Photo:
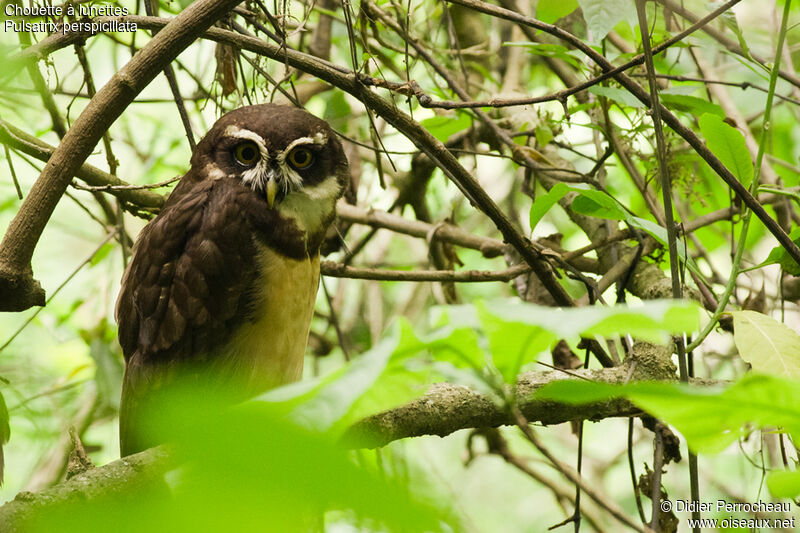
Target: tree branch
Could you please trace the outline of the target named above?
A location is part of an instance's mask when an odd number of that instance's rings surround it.
[[[349,428],[342,440],[350,446],[373,448],[383,446],[397,439],[426,435],[445,436],[462,429],[516,425],[516,421],[501,404],[467,387],[445,383],[434,384],[423,397],[397,408],[365,418]],[[625,363],[616,367],[588,370],[537,372],[524,373],[518,376],[515,392],[519,408],[527,420],[547,425],[580,420],[599,420],[612,417],[625,417],[639,415],[641,411],[624,398],[592,404],[574,405],[536,399],[534,393],[551,382],[575,378],[611,384],[622,384],[632,380],[675,380],[675,370],[670,361],[671,349],[646,343],[636,343]]]
[[[84,163],[77,170],[74,175],[88,185],[96,187],[108,187],[103,189],[121,200],[131,203],[140,208],[148,210],[157,210],[164,204],[165,197],[149,190],[126,188],[111,188],[115,187],[129,187],[130,184],[88,163]],[[56,148],[30,135],[0,118],[0,143],[32,157],[45,163],[49,160]]]
[[[485,282],[496,281],[507,282],[522,274],[530,272],[530,267],[526,264],[519,264],[501,271],[455,270],[396,270],[353,267],[332,261],[322,261],[321,266],[321,273],[326,276],[359,279],[387,281],[440,282]]]
[[[91,469],[51,488],[35,493],[25,491],[21,492],[11,501],[0,507],[0,522],[3,526],[4,533],[28,533],[41,511],[69,502],[79,501],[88,502],[115,494],[129,493],[129,491],[146,491],[156,484],[163,484],[163,475],[175,462],[165,447],[157,447],[113,462],[101,467]]]
[[[44,303],[44,292],[38,282],[34,280],[30,262],[38,240],[56,205],[66,190],[72,178],[87,158],[98,141],[123,111],[163,68],[194,41],[196,37],[238,4],[240,0],[198,0],[188,6],[132,58],[93,98],[64,137],[60,145],[54,152],[11,223],[0,245],[0,311],[17,311]]]
[[[755,214],[795,261],[800,263],[800,247],[794,243],[776,221],[772,219],[760,203],[707,147],[699,137],[664,106],[659,103],[659,108],[663,121],[674,131],[682,137]],[[515,22],[525,28],[533,28],[546,32],[566,41],[584,53],[606,72],[615,71],[614,67],[607,59],[573,35],[560,28],[478,0],[447,0],[450,2],[470,7],[484,13]],[[628,76],[622,73],[616,73],[613,78],[645,105],[651,107],[650,96],[641,86]]]

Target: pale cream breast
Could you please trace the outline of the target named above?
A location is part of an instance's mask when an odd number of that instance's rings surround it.
[[[256,321],[244,323],[239,327],[223,353],[219,354],[227,371],[233,371],[235,381],[241,383],[244,395],[251,396],[273,387],[301,379],[305,351],[319,283],[320,267],[319,255],[301,260],[291,259],[276,252],[270,248],[259,244],[258,258],[261,276],[258,281],[254,316],[259,317]]]

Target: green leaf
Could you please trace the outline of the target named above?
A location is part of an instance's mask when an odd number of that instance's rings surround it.
[[[706,113],[699,118],[699,125],[708,147],[745,187],[749,187],[753,177],[753,165],[742,134],[737,130],[726,123],[718,116]]]
[[[720,15],[720,19],[732,30],[737,37],[738,42],[743,54],[745,58],[751,59],[747,42],[737,22],[735,13],[732,9],[724,12]]]
[[[318,430],[329,430],[335,426],[339,432],[355,420],[399,405],[423,393],[425,380],[417,373],[409,371],[404,365],[406,359],[424,347],[417,339],[407,322],[401,321],[389,334],[371,349],[319,382],[312,392],[303,394],[305,401],[294,409],[290,416],[303,425]],[[259,398],[263,401],[267,401],[276,397],[269,392]]]
[[[667,230],[659,225],[649,220],[642,218],[633,216],[629,216],[626,221],[632,226],[646,232],[666,248],[668,248],[668,237]],[[686,249],[679,242],[677,248],[677,253],[680,260],[694,273],[701,279],[706,279],[700,270],[693,258],[687,255]]]
[[[605,97],[617,103],[618,104],[634,108],[645,108],[644,104],[628,91],[620,88],[595,85],[589,88],[588,91],[598,96]]]
[[[327,100],[324,115],[324,119],[329,122],[337,122],[341,121],[343,123],[352,116],[352,109],[343,92],[337,92],[331,94]]]
[[[532,232],[541,219],[550,209],[554,205],[566,195],[571,190],[566,184],[559,182],[550,189],[547,193],[536,198],[530,210],[530,224]]]
[[[326,435],[299,428],[270,410],[265,403],[251,402],[232,409],[223,416],[211,418],[188,428],[176,444],[171,461],[169,472],[158,471],[123,491],[96,494],[96,499],[70,498],[39,510],[23,530],[34,532],[81,533],[89,531],[108,531],[111,523],[115,532],[167,531],[179,533],[221,531],[244,533],[309,531],[326,522],[330,527],[331,515],[345,518],[350,527],[340,528],[328,527],[324,530],[363,530],[355,525],[370,524],[369,531],[458,531],[463,530],[452,509],[410,488],[406,479],[389,469],[380,470],[365,460],[355,460],[352,453]]]
[[[800,496],[800,471],[775,471],[769,473],[766,480],[767,486],[771,494],[777,498],[785,498],[795,500]]]
[[[505,382],[510,383],[515,382],[520,369],[525,364],[536,360],[539,354],[555,345],[558,339],[552,332],[536,324],[504,320],[490,313],[480,304],[477,311],[488,339],[493,363],[502,376]]]
[[[777,263],[781,265],[782,269],[786,272],[795,276],[800,276],[800,266],[788,253],[782,245],[778,245],[771,250],[764,262],[746,270],[754,270],[768,265]],[[789,236],[796,245],[800,246],[800,227],[795,227],[789,235]]]
[[[626,333],[638,338],[655,342],[663,342],[666,337],[665,333],[676,333],[691,332],[699,330],[700,324],[700,308],[696,303],[679,300],[654,300],[641,307],[614,306],[614,312],[599,320],[592,326],[584,330],[583,335],[597,335],[605,337]]]
[[[534,127],[534,134],[538,147],[544,147],[550,143],[554,139],[554,134],[552,128],[548,124],[544,123],[540,123]]]
[[[536,6],[536,18],[541,21],[550,24],[554,23],[559,19],[573,12],[578,6],[577,0],[539,0]]]
[[[112,241],[103,245],[94,255],[90,260],[90,266],[94,266],[98,264],[115,248],[115,244]]]
[[[485,367],[486,363],[483,351],[480,347],[478,337],[475,329],[464,327],[448,327],[443,328],[422,340],[424,347],[430,351],[436,361],[446,362],[460,368],[469,368],[478,370]]]
[[[659,90],[659,95],[660,97],[666,94],[671,95],[690,95],[696,92],[705,90],[703,85],[697,84],[684,84],[680,85],[676,85],[663,90]]]
[[[416,337],[406,321],[401,319],[385,338],[371,349],[349,363],[322,377],[296,383],[273,389],[257,397],[253,402],[266,404],[273,411],[287,415],[301,425],[321,431],[329,431],[333,434],[338,434],[356,418],[363,417],[401,404],[423,393],[426,381],[423,377],[428,370],[416,371],[409,370],[406,366],[408,359],[426,347]]]
[[[496,300],[474,305],[449,306],[441,310],[439,319],[452,320],[458,327],[447,325],[420,341],[432,352],[436,361],[449,364],[456,368],[467,368],[484,377],[487,363],[484,346],[488,345],[492,363],[506,382],[513,383],[523,365],[536,361],[540,354],[552,348],[559,339],[577,339],[583,336],[612,336],[629,334],[638,338],[662,343],[672,334],[697,331],[700,325],[699,315],[700,307],[694,302],[663,300],[648,301],[633,307],[627,305],[582,307],[565,309],[533,305],[515,300]]]
[[[614,198],[600,191],[592,190],[582,190],[572,203],[572,210],[578,213],[599,218],[615,220],[624,220],[628,217],[628,213],[622,208]]]
[[[612,384],[590,381],[563,379],[549,383],[534,393],[533,397],[537,399],[551,400],[572,405],[576,405],[607,401],[624,396],[626,391],[633,385],[624,387]]]
[[[632,25],[636,25],[636,12],[634,3],[627,0],[578,0],[579,5],[581,6],[584,18],[591,33],[592,42],[597,43],[601,41],[618,23],[624,20],[632,21]]]
[[[662,103],[670,109],[685,112],[695,116],[700,116],[704,114],[710,114],[722,118],[726,117],[721,107],[704,99],[692,96],[686,95],[663,93],[659,93],[659,97]]]
[[[664,341],[668,334],[691,332],[699,329],[699,319],[700,307],[697,303],[678,300],[652,300],[633,307],[625,305],[580,307],[581,308],[554,308],[529,304],[511,300],[487,302],[486,311],[511,323],[519,323],[540,327],[553,334],[556,339],[575,339],[581,336],[603,335],[608,336],[629,334],[635,337],[656,342]]]
[[[555,382],[544,387],[535,394],[536,398],[575,404],[603,401],[625,396],[642,409],[676,427],[684,435],[692,451],[706,453],[719,453],[748,432],[750,422],[762,427],[780,427],[795,437],[800,436],[800,382],[777,377],[757,374],[748,374],[739,381],[726,389],[720,389],[676,383],[637,383],[625,385],[613,385],[574,380]]]
[[[800,378],[800,335],[789,327],[764,314],[748,310],[732,312],[734,327],[734,341],[739,351],[740,357],[751,365],[756,372],[784,376],[792,378]]]
[[[419,124],[424,127],[435,137],[441,142],[445,142],[454,134],[470,127],[471,123],[470,117],[464,113],[458,113],[454,116],[449,116],[439,115],[422,120]]]

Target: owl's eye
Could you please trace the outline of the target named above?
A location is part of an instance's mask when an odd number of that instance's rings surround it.
[[[289,152],[287,159],[292,166],[296,169],[303,169],[308,167],[314,162],[314,156],[310,149],[299,147]]]
[[[238,145],[234,148],[233,154],[237,162],[243,165],[248,166],[254,163],[259,157],[259,151],[257,145],[252,142],[245,142]]]

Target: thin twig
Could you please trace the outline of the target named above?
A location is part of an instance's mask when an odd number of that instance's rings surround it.
[[[501,271],[490,271],[468,270],[455,271],[451,270],[411,270],[407,271],[352,267],[344,264],[324,260],[321,264],[321,273],[326,276],[368,280],[420,282],[489,282],[496,281],[507,282],[522,274],[530,272],[530,266],[526,264],[520,264]]]
[[[87,258],[78,265],[51,294],[47,299],[44,306],[37,308],[9,338],[6,342],[0,345],[0,353],[14,341],[14,340],[36,317],[46,306],[74,277],[84,266],[88,264],[104,245],[114,238],[116,234],[116,228],[113,232],[108,233],[98,246],[87,256]]]
[[[11,176],[18,198],[18,199],[23,200],[23,195],[18,178],[17,177],[11,156],[8,146],[4,144],[3,146],[4,150],[4,153]]]
[[[553,455],[541,441],[530,426],[528,421],[522,414],[516,405],[510,405],[511,414],[524,435],[551,463],[555,468],[576,485],[590,498],[607,511],[615,518],[625,525],[641,533],[649,533],[653,530],[646,526],[641,526],[629,517],[614,501],[607,498],[596,490],[594,486],[588,482],[574,469]]]
[[[503,98],[492,98],[488,100],[480,101],[469,100],[455,101],[434,100],[413,80],[403,83],[397,83],[384,80],[375,80],[375,85],[407,95],[414,96],[422,107],[430,108],[453,109],[495,108],[528,105],[553,101],[566,102],[568,97],[576,94],[643,63],[645,59],[644,55],[639,55],[628,62],[580,84],[554,93],[537,97]],[[655,55],[667,49],[706,25],[742,0],[730,0],[676,35],[654,47],[651,52]],[[455,0],[453,3],[474,7]]]

